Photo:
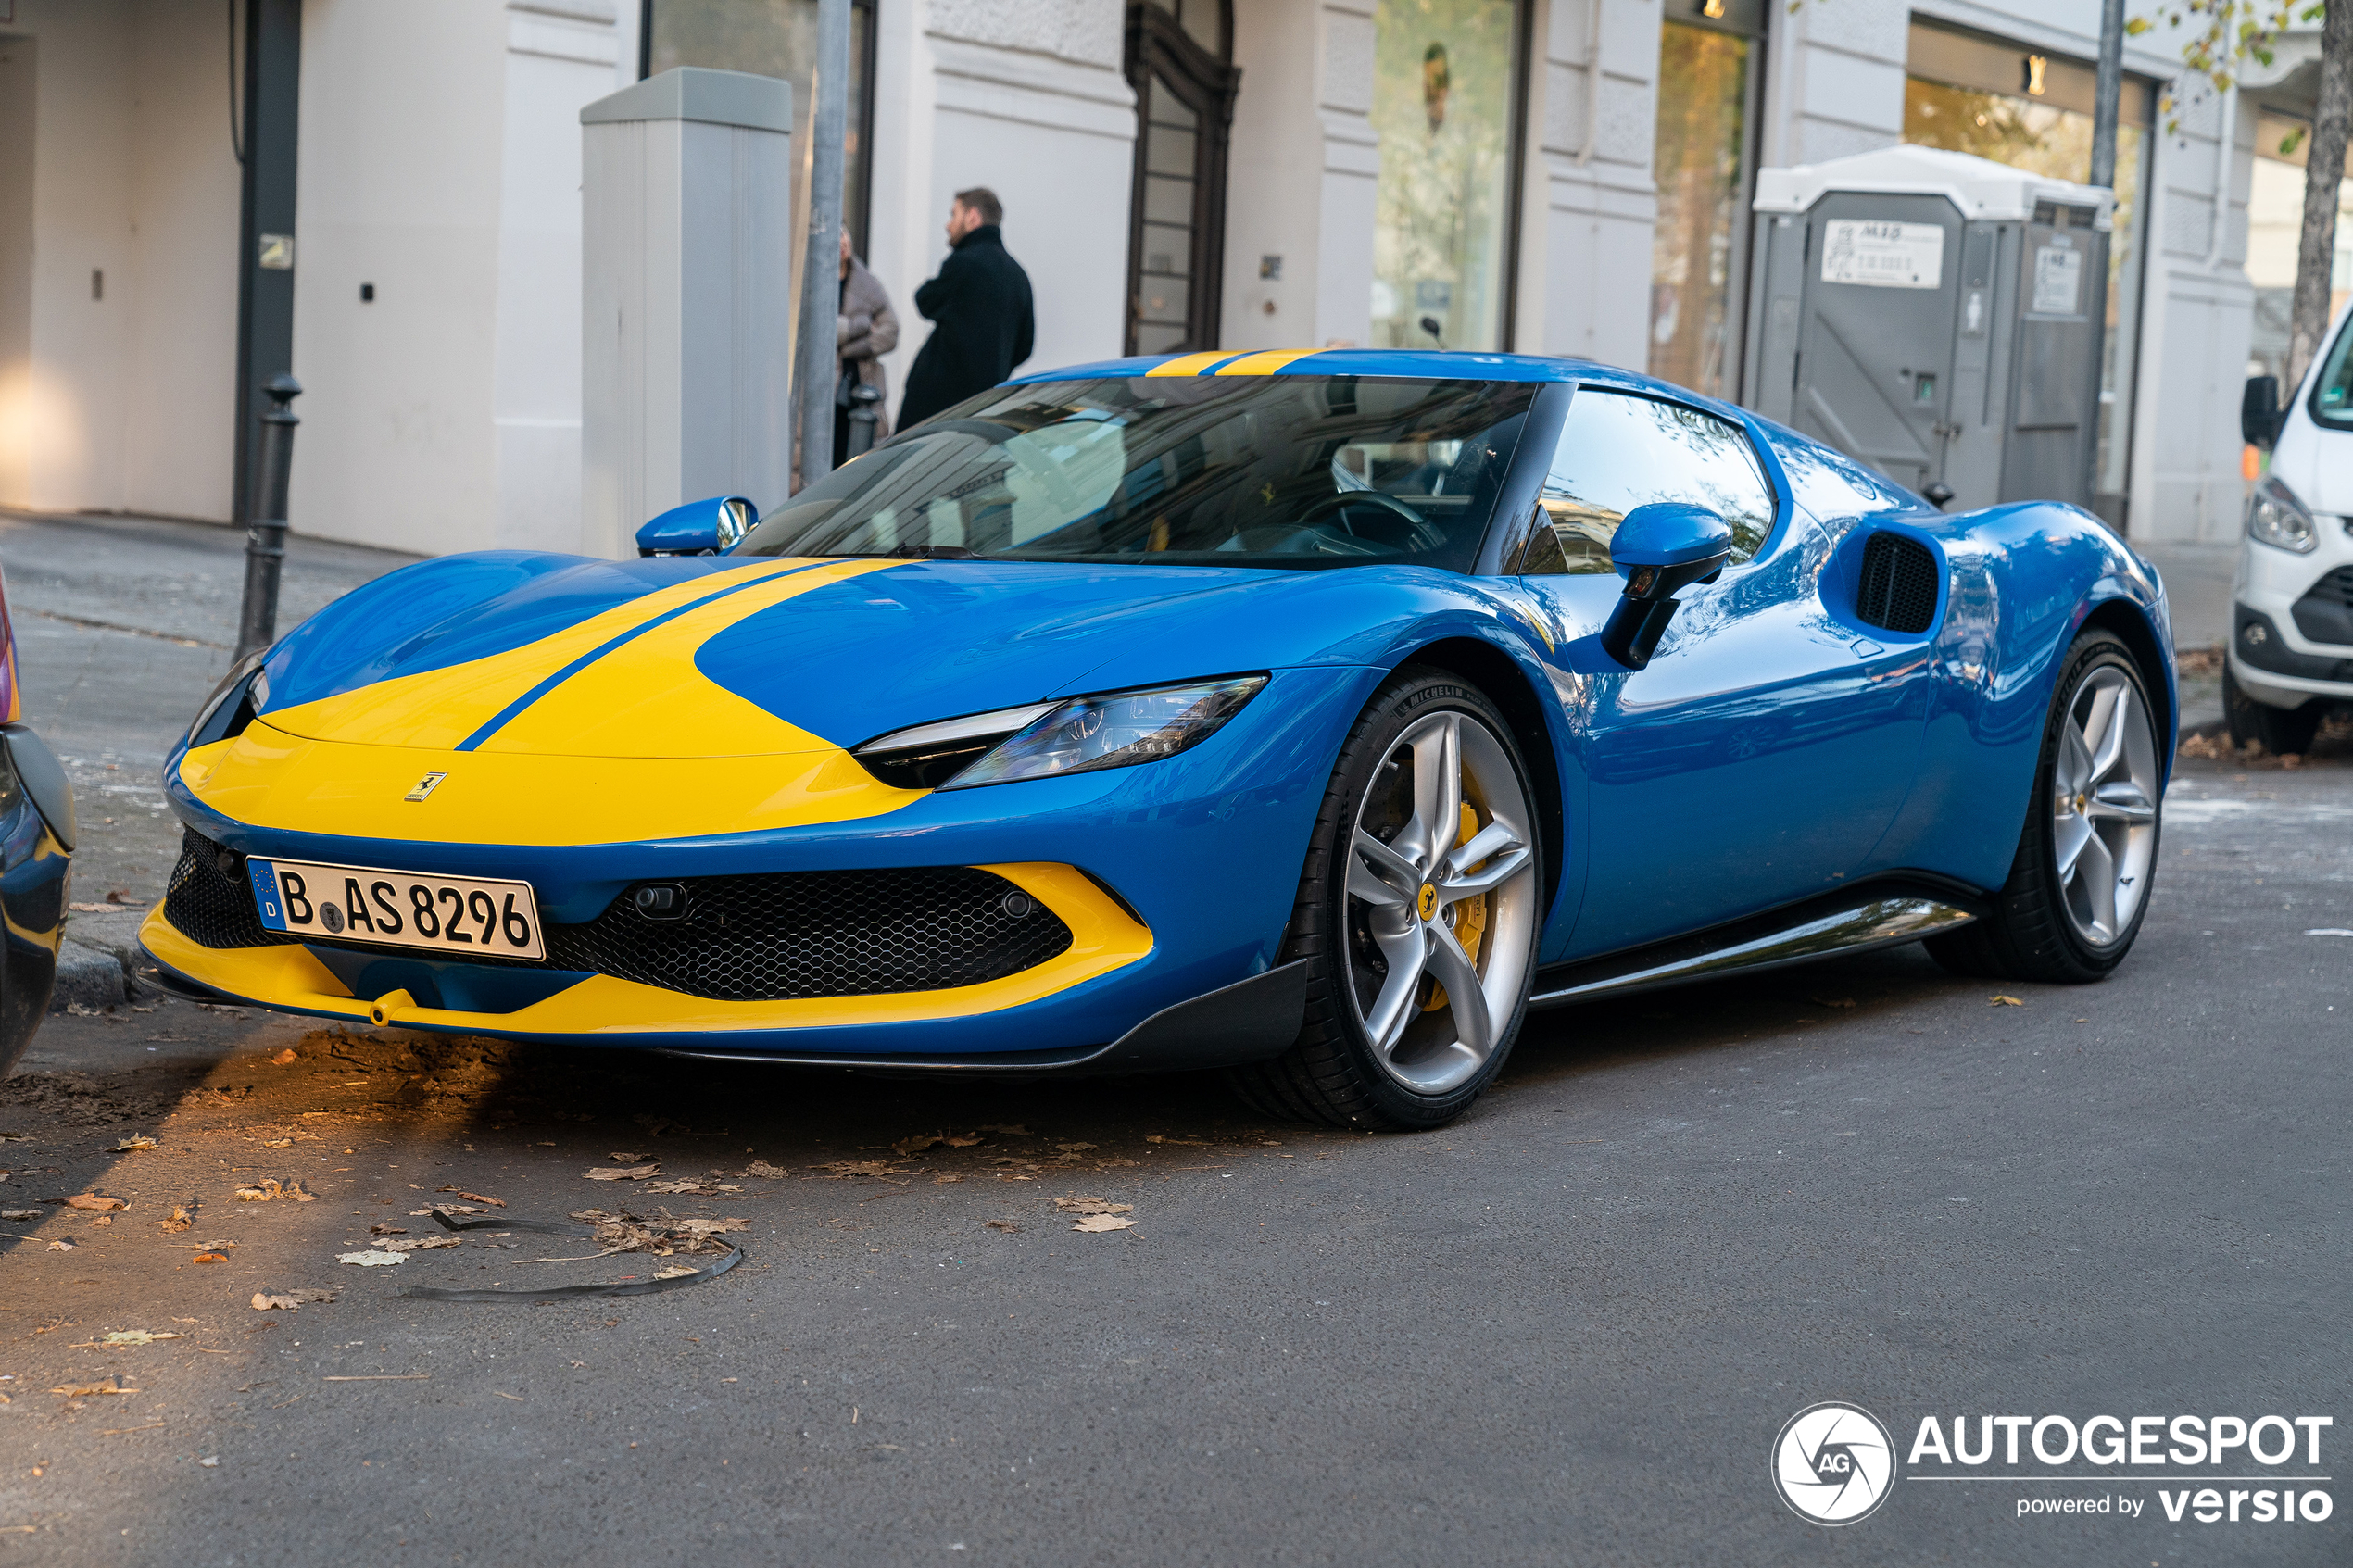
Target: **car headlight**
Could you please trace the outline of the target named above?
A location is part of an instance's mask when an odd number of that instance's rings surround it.
[[[2317,536],[2313,516],[2292,490],[2276,477],[2266,477],[2250,495],[2246,526],[2248,535],[2260,542],[2300,554],[2309,553],[2316,547]]]
[[[902,788],[963,788],[1139,765],[1176,755],[1207,739],[1245,706],[1267,682],[1265,674],[1251,674],[1156,688],[1097,695],[985,713],[891,733],[858,746],[853,754],[875,776]]]
[[[269,696],[268,680],[262,667],[272,649],[264,647],[239,659],[206,700],[188,730],[185,743],[190,748],[234,737],[266,706]]]

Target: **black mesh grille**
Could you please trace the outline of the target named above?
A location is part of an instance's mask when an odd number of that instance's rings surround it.
[[[498,960],[498,967],[540,967],[597,972],[713,999],[764,1000],[925,991],[978,984],[1020,972],[1066,951],[1073,935],[1055,914],[1000,876],[973,868],[950,867],[683,878],[668,884],[686,893],[683,918],[647,919],[625,892],[593,922],[546,926],[546,963]],[[219,948],[297,941],[261,928],[241,858],[189,829],[165,906],[165,919],[199,945]],[[386,948],[340,941],[326,945],[375,953]]]
[[[2292,607],[2291,614],[2299,631],[2313,642],[2333,645],[2353,645],[2353,567],[2341,567],[2324,575]]]
[[[1897,633],[1917,634],[1928,631],[1933,622],[1938,593],[1938,575],[1933,554],[1920,543],[1893,533],[1878,532],[1871,536],[1865,547],[1857,612],[1863,621]]]
[[[261,925],[243,858],[190,828],[183,832],[183,851],[169,881],[164,913],[167,922],[193,941],[210,948],[245,947],[296,942],[296,938],[269,931]]]

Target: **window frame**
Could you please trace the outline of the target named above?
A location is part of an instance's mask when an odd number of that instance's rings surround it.
[[[1586,393],[1639,398],[1709,417],[1737,429],[1771,503],[1771,521],[1749,559],[1725,566],[1727,577],[1747,571],[1778,550],[1795,504],[1786,475],[1771,447],[1743,410],[1710,406],[1705,401],[1641,386],[1581,380],[1562,383],[1571,395],[1560,404],[1558,422],[1550,429],[1549,444],[1534,475],[1534,489],[1518,510],[1518,521],[1506,523],[1500,505],[1495,527],[1503,547],[1492,552],[1492,570],[1482,562],[1481,574],[1516,577],[1527,575],[1546,577],[1601,576],[1597,573],[1524,573],[1516,570],[1541,509],[1541,487],[1550,475],[1553,456],[1566,433],[1576,395]],[[1530,461],[1526,443],[1534,433],[1532,410],[1529,429],[1523,433],[1522,461]]]

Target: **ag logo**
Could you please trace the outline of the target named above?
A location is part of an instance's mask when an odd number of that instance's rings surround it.
[[[1894,1442],[1886,1427],[1868,1411],[1850,1404],[1830,1400],[1801,1411],[1785,1424],[1773,1444],[1772,1474],[1780,1498],[1794,1512],[1812,1523],[1831,1525],[1851,1524],[1870,1515],[1885,1499],[1894,1477]]]

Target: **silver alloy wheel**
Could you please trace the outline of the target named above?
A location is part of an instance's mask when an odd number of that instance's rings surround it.
[[[1377,767],[1351,829],[1346,902],[1350,999],[1382,1067],[1407,1088],[1425,1095],[1444,1094],[1470,1079],[1489,1060],[1519,1002],[1532,952],[1538,884],[1529,807],[1510,756],[1498,737],[1472,714],[1442,709],[1409,725]]]
[[[2054,847],[2060,904],[2077,937],[2095,947],[2110,946],[2130,929],[2147,885],[2158,837],[2158,791],[2155,747],[2144,701],[2122,670],[2105,664],[2090,671],[2069,698],[2053,776]]]

